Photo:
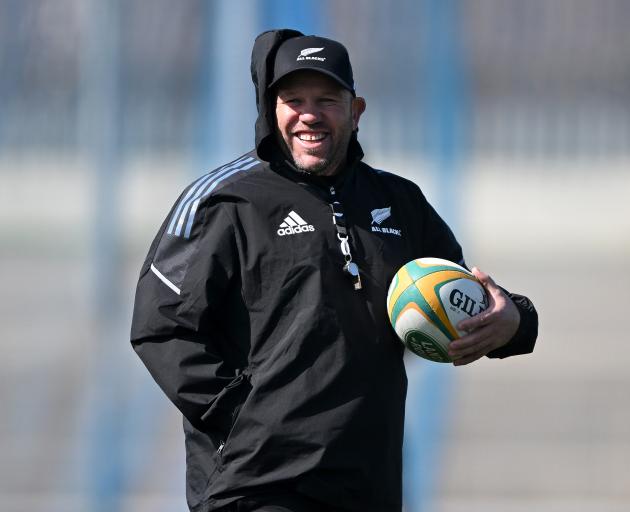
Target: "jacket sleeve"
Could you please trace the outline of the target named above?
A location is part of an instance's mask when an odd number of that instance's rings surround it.
[[[467,268],[461,247],[449,227],[422,195],[423,211],[423,227],[422,231],[424,240],[423,245],[426,254],[455,262]],[[504,290],[519,310],[520,320],[518,330],[508,343],[502,347],[489,353],[487,356],[491,358],[503,358],[515,355],[531,353],[534,348],[538,332],[538,317],[535,307],[527,297]]]
[[[181,204],[187,206],[180,197],[180,204],[175,206],[156,237],[142,268],[136,292],[131,331],[131,343],[136,352],[162,390],[196,428],[203,430],[218,428],[211,422],[220,420],[212,412],[217,398],[235,379],[243,360],[239,347],[226,335],[224,327],[230,295],[240,295],[240,287],[234,292],[239,273],[238,252],[236,246],[233,227],[223,206],[219,203],[202,206],[185,216]],[[182,220],[195,221],[193,229],[186,231],[181,228]]]
[[[504,290],[514,303],[519,310],[520,316],[520,322],[516,333],[506,345],[487,354],[488,358],[503,358],[515,355],[527,354],[533,352],[538,332],[538,314],[533,304],[527,297],[509,292]]]

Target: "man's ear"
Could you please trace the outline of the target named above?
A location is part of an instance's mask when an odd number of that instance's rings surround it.
[[[353,129],[355,132],[358,128],[359,120],[366,108],[366,100],[362,97],[354,97],[351,104],[353,124]]]

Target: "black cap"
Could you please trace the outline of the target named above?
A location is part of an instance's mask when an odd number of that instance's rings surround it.
[[[269,87],[273,87],[280,79],[295,71],[302,70],[311,70],[320,72],[333,78],[343,87],[355,95],[353,74],[347,50],[341,43],[330,39],[311,35],[289,38],[279,46],[275,58],[273,77]]]

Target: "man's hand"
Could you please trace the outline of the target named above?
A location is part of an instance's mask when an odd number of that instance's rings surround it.
[[[486,310],[468,319],[462,321],[457,325],[458,329],[468,332],[464,336],[450,343],[448,351],[455,366],[465,365],[477,360],[494,350],[503,346],[510,340],[517,331],[520,321],[520,313],[512,301],[495,283],[490,276],[473,267],[472,272],[477,277],[484,287],[488,296],[489,304]]]

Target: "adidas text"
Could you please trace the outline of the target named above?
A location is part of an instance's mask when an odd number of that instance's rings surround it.
[[[302,233],[315,231],[315,227],[309,224],[298,214],[292,210],[280,225],[276,233],[280,236],[291,235]]]
[[[299,225],[291,228],[291,226],[285,228],[281,228],[277,230],[277,234],[280,236],[290,235],[302,233],[315,231],[314,225]]]

